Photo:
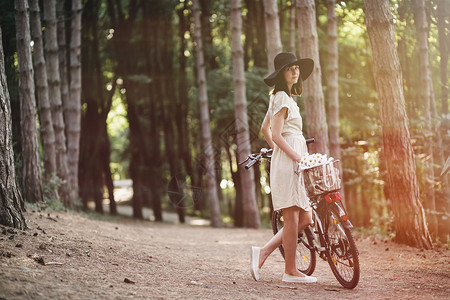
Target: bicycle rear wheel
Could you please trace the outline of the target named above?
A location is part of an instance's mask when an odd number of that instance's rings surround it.
[[[309,227],[305,228],[305,229],[298,233],[297,245],[296,264],[298,270],[307,275],[311,275],[314,271],[316,266],[316,255],[313,242],[313,237]],[[274,235],[279,231],[280,231],[284,224],[284,222],[281,211],[274,211],[272,218],[272,227]],[[283,245],[280,245],[279,248],[281,254],[284,259],[285,255]]]
[[[344,227],[338,213],[331,209],[330,212],[330,218],[327,232],[329,240],[330,250],[327,255],[329,265],[334,275],[341,285],[346,288],[352,289],[356,287],[359,281],[360,271],[358,252],[357,248],[350,230]]]

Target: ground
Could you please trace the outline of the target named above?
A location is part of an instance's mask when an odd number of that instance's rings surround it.
[[[131,298],[152,299],[283,299],[300,297],[312,299],[450,299],[450,251],[445,247],[436,247],[432,250],[421,250],[397,244],[385,239],[354,232],[360,255],[361,275],[359,285],[353,290],[343,289],[334,277],[326,262],[319,260],[314,276],[318,277],[318,283],[308,284],[286,284],[281,281],[283,270],[283,260],[278,250],[271,255],[262,269],[260,282],[253,281],[249,271],[250,245],[262,246],[271,236],[271,229],[244,229],[224,228],[220,229],[189,224],[161,223],[134,220],[124,217],[105,217],[93,219],[92,215],[59,211],[33,211],[29,208],[25,215],[29,229],[22,231],[0,226],[0,299],[126,299]]]

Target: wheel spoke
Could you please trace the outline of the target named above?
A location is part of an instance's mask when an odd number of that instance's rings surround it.
[[[332,211],[330,216],[331,220],[328,230],[328,235],[330,248],[330,266],[333,270],[333,272],[340,283],[347,287],[353,288],[359,280],[359,264],[357,254],[357,250],[353,249],[354,245],[353,237],[351,236],[350,232],[343,227],[338,216]]]

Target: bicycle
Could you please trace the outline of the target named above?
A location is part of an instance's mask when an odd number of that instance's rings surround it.
[[[309,195],[313,218],[313,224],[298,233],[297,246],[297,256],[296,261],[298,270],[307,275],[311,275],[315,270],[317,261],[315,256],[317,255],[328,263],[334,275],[340,284],[345,288],[352,289],[356,287],[359,281],[360,274],[359,255],[351,230],[353,227],[343,204],[338,189],[333,191],[320,193],[319,195]],[[272,154],[272,149],[262,148],[259,153],[251,154],[248,156],[246,161],[239,163],[243,164],[249,161],[244,168],[248,169],[261,162],[262,159],[270,159]],[[272,215],[272,225],[273,233],[276,234],[283,226],[283,222],[282,210],[274,211]],[[284,259],[284,250],[281,244],[279,249]],[[308,144],[314,142],[314,138],[306,140]]]

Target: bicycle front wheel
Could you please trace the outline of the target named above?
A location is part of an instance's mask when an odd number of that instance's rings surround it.
[[[297,245],[296,262],[297,269],[303,273],[307,275],[311,275],[314,271],[316,266],[316,255],[313,240],[313,236],[309,227],[305,228],[305,229],[298,233]],[[282,228],[284,224],[283,216],[281,211],[274,211],[272,218],[272,227],[274,235],[278,233]],[[280,245],[279,248],[281,254],[284,259],[285,255],[283,245]]]
[[[327,233],[328,233],[329,243],[330,247],[328,252],[327,259],[331,269],[336,278],[343,287],[351,289],[355,288],[359,282],[360,272],[358,253],[355,242],[350,230],[344,227],[338,213],[330,209],[330,220]]]

